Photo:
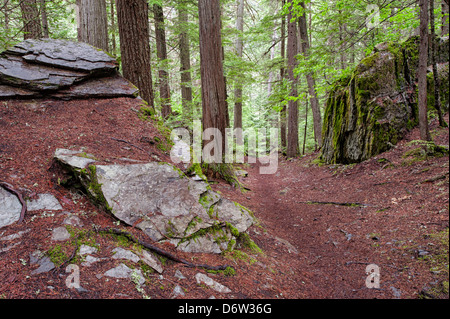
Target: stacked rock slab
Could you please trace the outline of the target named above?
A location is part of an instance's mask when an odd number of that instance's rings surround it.
[[[0,99],[49,97],[65,99],[90,98],[137,97],[138,89],[119,75],[117,61],[104,52],[87,44],[65,40],[45,39],[28,39],[8,49],[0,54]]]
[[[253,224],[254,220],[250,211],[236,203],[231,201],[212,191],[208,183],[203,180],[189,178],[182,172],[171,164],[153,162],[142,164],[118,165],[98,165],[93,157],[80,152],[62,149],[58,149],[55,154],[55,158],[77,181],[81,183],[91,198],[97,205],[102,207],[127,225],[132,225],[140,229],[150,238],[154,241],[163,242],[167,241],[175,245],[179,250],[187,252],[220,253],[225,250],[232,250],[240,233],[244,232]]]

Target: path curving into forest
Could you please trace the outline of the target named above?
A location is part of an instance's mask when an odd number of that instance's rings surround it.
[[[432,180],[428,182],[429,177],[439,176],[448,181],[448,157],[438,157],[406,164],[403,155],[411,146],[408,142],[415,139],[418,132],[414,131],[394,149],[370,160],[354,165],[315,165],[316,154],[293,160],[280,160],[277,173],[273,175],[259,175],[259,164],[245,164],[243,168],[249,173],[242,181],[251,191],[241,194],[237,191],[229,191],[228,195],[253,210],[260,223],[250,234],[254,240],[272,260],[281,277],[286,276],[282,284],[286,298],[384,298],[393,299],[416,298],[434,282],[439,282],[445,274],[430,271],[430,263],[423,262],[420,254],[438,254],[437,250],[432,253],[428,250],[437,243],[430,241],[430,234],[448,230],[448,184]],[[380,288],[372,289],[366,285],[366,267],[374,264],[380,268]],[[441,130],[436,142],[448,143],[448,131]]]

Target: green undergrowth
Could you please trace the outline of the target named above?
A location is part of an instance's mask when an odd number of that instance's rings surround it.
[[[154,144],[158,149],[164,153],[168,154],[173,146],[174,145],[170,137],[171,135],[171,130],[167,127],[165,125],[164,121],[160,118],[156,114],[155,110],[147,105],[143,104],[138,112],[138,118],[144,121],[152,121],[155,127],[161,135],[159,136],[154,136],[152,140],[149,140],[150,144]]]

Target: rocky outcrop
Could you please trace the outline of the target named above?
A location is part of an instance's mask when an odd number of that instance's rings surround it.
[[[324,116],[322,158],[327,163],[341,163],[346,164],[360,162],[388,150],[402,138],[407,131],[418,124],[418,109],[417,102],[416,73],[418,65],[418,57],[419,37],[413,37],[401,44],[384,43],[377,46],[374,53],[361,61],[350,76],[345,76],[335,83],[328,97]],[[448,111],[448,63],[449,59],[448,38],[439,40],[438,60],[441,83],[441,101],[444,109]],[[429,76],[429,92],[432,97],[433,76]],[[429,98],[429,108],[434,107]]]
[[[206,181],[200,178],[192,179],[171,164],[154,162],[142,164],[118,165],[99,165],[93,156],[81,152],[59,149],[55,152],[55,158],[76,181],[80,183],[94,202],[123,222],[141,229],[146,235],[154,241],[163,242],[167,241],[173,244],[180,250],[187,252],[221,253],[226,250],[232,250],[240,233],[245,232],[254,222],[253,216],[249,210],[234,202],[228,200],[212,190]]]
[[[66,99],[87,98],[136,97],[138,92],[136,88],[118,74],[118,65],[115,59],[103,52],[87,44],[65,40],[45,39],[29,39],[18,44],[0,54],[0,99],[50,97]]]

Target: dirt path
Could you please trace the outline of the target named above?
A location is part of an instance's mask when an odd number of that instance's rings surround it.
[[[289,277],[290,283],[287,298],[418,298],[420,291],[428,291],[432,285],[446,279],[445,272],[433,271],[430,256],[440,255],[433,236],[448,228],[448,157],[431,157],[426,160],[410,163],[402,156],[411,146],[408,142],[417,139],[414,131],[393,150],[364,163],[346,166],[339,165],[319,166],[311,163],[317,155],[311,155],[300,160],[281,161],[276,175],[260,175],[257,163],[244,167],[250,175],[242,181],[252,190],[243,195],[234,194],[235,199],[254,211],[263,229],[253,229],[252,238],[270,256],[277,260],[278,269]],[[366,266],[376,264],[380,270],[380,289],[370,289],[366,287]],[[442,130],[435,142],[448,143],[448,131]],[[442,177],[441,181],[423,182],[436,176]],[[318,203],[313,202],[345,203],[349,206]]]

